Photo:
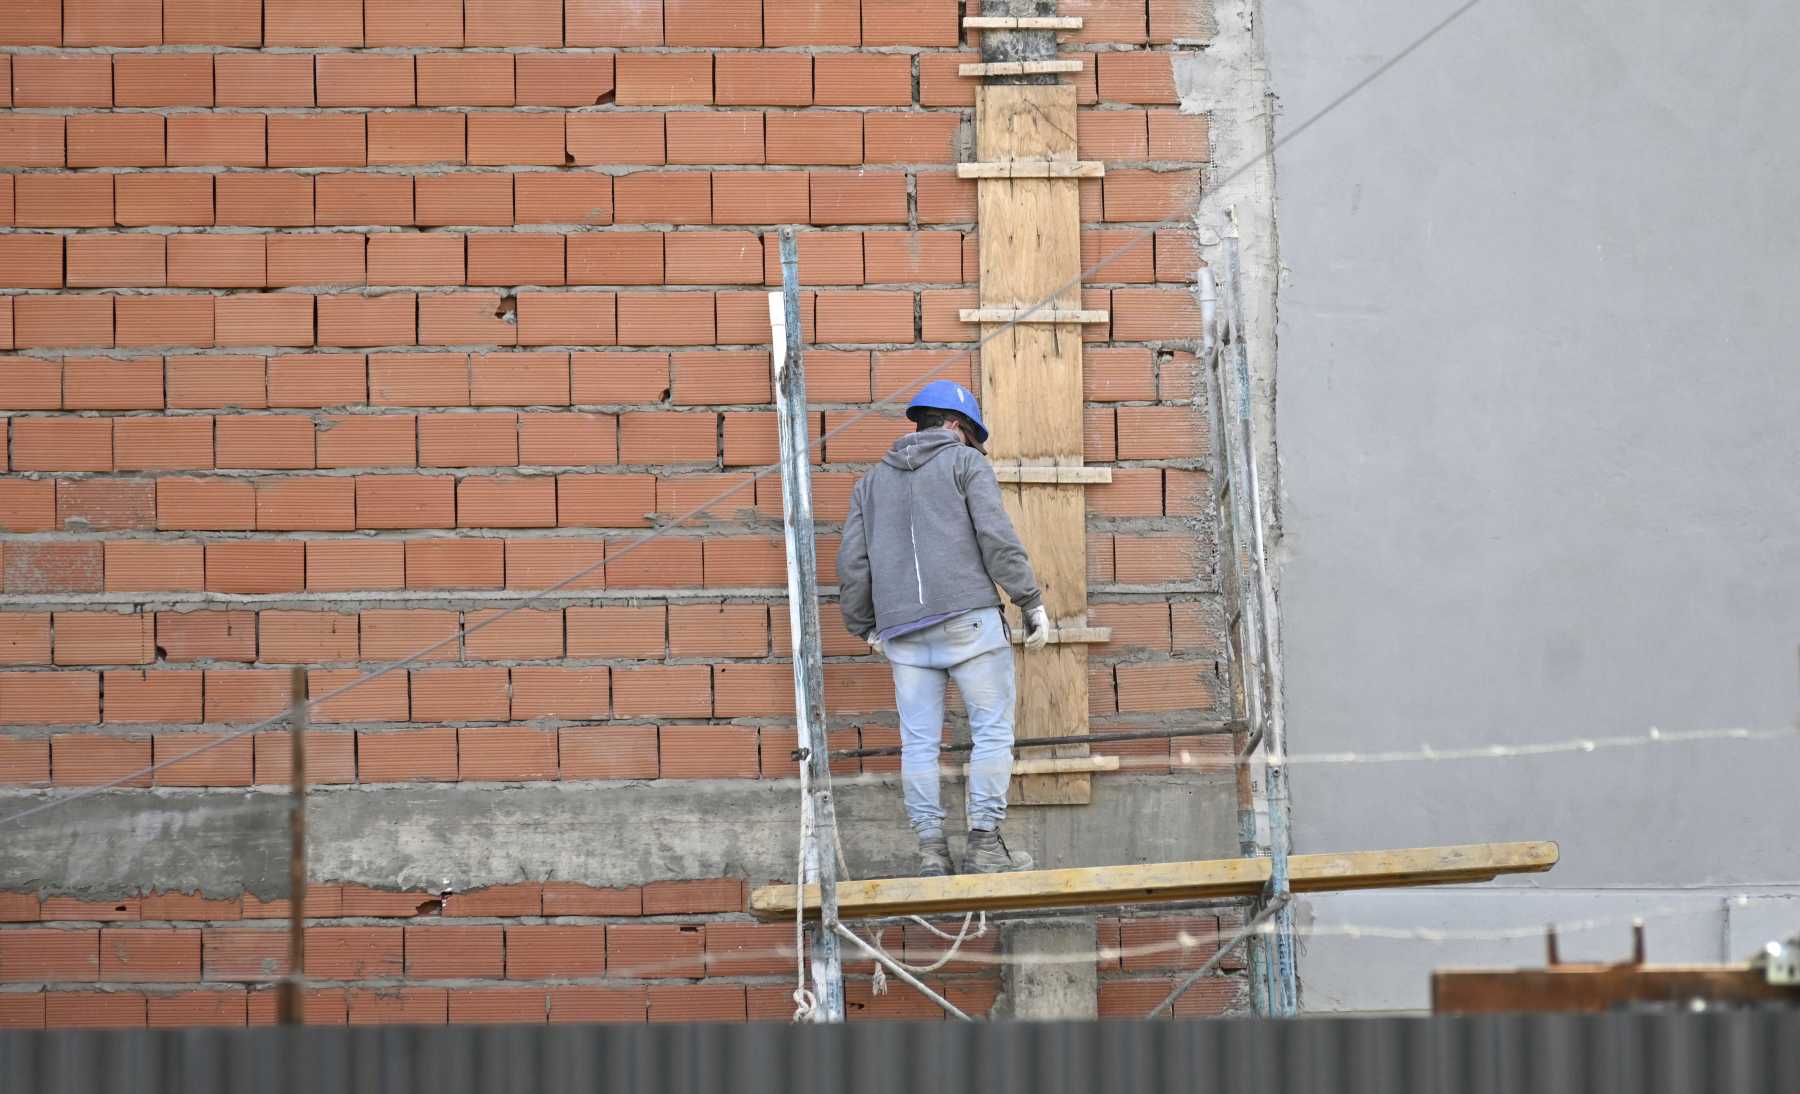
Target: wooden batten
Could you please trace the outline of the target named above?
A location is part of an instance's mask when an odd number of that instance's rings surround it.
[[[1009,161],[987,162],[964,162],[957,165],[958,177],[978,179],[997,178],[1096,178],[1105,176],[1104,163],[1099,161],[1018,159]]]
[[[958,65],[959,75],[980,77],[1032,75],[1079,72],[1083,66],[1081,61],[1073,59],[1054,60],[966,63]]]
[[[1043,308],[1035,310],[1024,308],[976,308],[959,310],[959,319],[965,323],[1056,323],[1101,324],[1109,322],[1110,312],[1103,310]]]
[[[967,16],[962,21],[962,26],[969,29],[988,30],[1080,30],[1084,24],[1081,16],[1033,16],[1021,17],[999,16]]]
[[[1262,893],[1271,869],[1266,856],[1182,862],[1075,868],[997,874],[839,882],[837,892],[841,919],[944,913],[1070,907],[1104,907],[1251,896]],[[1549,871],[1558,861],[1559,851],[1555,842],[1508,842],[1290,856],[1291,889],[1298,893],[1481,882],[1503,875]],[[795,913],[795,885],[762,886],[752,892],[751,912],[763,918],[791,918]],[[803,897],[807,916],[817,915],[818,897],[810,886]]]

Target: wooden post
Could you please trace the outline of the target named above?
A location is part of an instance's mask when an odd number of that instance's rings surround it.
[[[307,883],[305,840],[306,763],[305,740],[307,681],[305,670],[297,667],[292,670],[290,691],[291,785],[290,829],[289,972],[279,991],[279,1017],[282,1024],[297,1025],[303,1023],[304,938],[305,898]]]
[[[830,787],[829,754],[822,690],[822,655],[814,519],[811,506],[809,428],[804,376],[796,242],[791,226],[780,232],[782,293],[769,295],[773,336],[774,390],[778,417],[790,622],[802,793],[802,850],[807,883],[819,886],[820,923],[813,937],[812,962],[817,1001],[814,1016],[820,1023],[845,1020],[835,874],[835,810]]]

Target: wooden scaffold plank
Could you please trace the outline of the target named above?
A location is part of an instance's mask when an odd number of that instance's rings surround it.
[[[837,891],[841,919],[963,912],[1076,907],[1103,907],[1251,896],[1261,892],[1269,877],[1270,860],[1258,857],[1184,862],[1072,868],[997,874],[840,882]],[[1315,892],[1482,882],[1502,875],[1548,871],[1559,861],[1555,842],[1530,841],[1440,846],[1389,850],[1294,855],[1288,860],[1294,892]],[[751,912],[762,918],[787,918],[795,915],[795,885],[760,886],[752,893]],[[805,898],[808,915],[816,908],[817,897],[809,891]]]

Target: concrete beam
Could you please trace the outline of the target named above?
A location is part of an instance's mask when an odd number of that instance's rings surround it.
[[[1003,965],[1003,992],[996,1016],[1038,1021],[1089,1020],[1097,1018],[1098,969],[1092,957],[1098,946],[1096,925],[1093,919],[1009,922],[1001,926],[1001,945],[1004,956],[1024,960]]]
[[[478,787],[466,785],[320,788],[308,804],[310,874],[316,881],[357,883],[377,887],[461,891],[514,881],[567,880],[602,886],[632,885],[654,880],[739,876],[758,882],[794,878],[799,802],[787,781],[670,781]],[[38,815],[0,839],[0,889],[40,888],[51,892],[103,898],[155,889],[278,897],[286,894],[286,795],[259,791],[123,791],[96,795]],[[1048,866],[1106,865],[1235,855],[1235,819],[1216,804],[1233,791],[1229,777],[1200,773],[1186,776],[1116,776],[1096,780],[1092,804],[1085,807],[1014,807],[1006,824],[1009,840]],[[838,816],[851,871],[861,877],[906,875],[915,865],[915,844],[892,776],[838,780]],[[46,797],[38,792],[0,796],[0,817]],[[960,784],[950,783],[944,793],[952,826],[959,824]]]

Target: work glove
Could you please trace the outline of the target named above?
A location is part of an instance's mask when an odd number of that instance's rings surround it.
[[[1026,612],[1026,635],[1023,641],[1023,647],[1032,650],[1041,649],[1047,644],[1049,636],[1049,626],[1046,608],[1041,605]]]
[[[877,633],[872,632],[863,639],[878,655],[885,657],[885,642],[879,637]]]

